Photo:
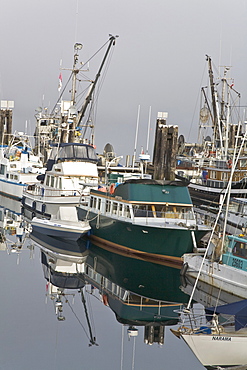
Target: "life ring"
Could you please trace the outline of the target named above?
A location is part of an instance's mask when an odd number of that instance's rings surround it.
[[[106,306],[108,306],[108,298],[106,294],[103,294],[102,296],[103,304]]]
[[[111,184],[110,187],[109,191],[111,195],[112,193],[113,195],[115,188],[115,184]]]

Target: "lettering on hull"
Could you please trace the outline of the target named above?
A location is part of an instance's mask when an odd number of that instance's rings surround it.
[[[223,341],[231,341],[231,337],[218,336],[214,336],[213,335],[212,340]]]

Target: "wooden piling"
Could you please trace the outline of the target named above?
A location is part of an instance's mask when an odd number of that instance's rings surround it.
[[[178,126],[171,126],[166,125],[166,119],[158,118],[157,120],[156,129],[154,149],[153,159],[154,171],[154,179],[159,180],[175,180],[176,158],[177,153],[178,133]]]

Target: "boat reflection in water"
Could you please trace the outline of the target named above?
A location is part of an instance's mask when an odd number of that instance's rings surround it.
[[[67,252],[72,250],[71,244],[68,248],[68,242],[54,237],[49,237],[42,234],[32,233],[31,238],[41,250],[41,260],[45,279],[47,280],[48,295],[55,303],[55,309],[58,320],[63,321],[63,298],[73,290],[79,289],[87,318],[90,337],[90,344],[95,344],[96,340],[92,333],[86,305],[86,292],[101,300],[103,304],[113,311],[118,322],[126,326],[129,337],[138,335],[137,326],[144,327],[144,342],[150,344],[157,343],[164,344],[164,326],[177,324],[179,318],[177,311],[181,309],[183,303],[187,302],[188,297],[179,290],[180,281],[179,268],[175,269],[165,266],[130,258],[110,252],[91,244],[87,241],[80,239],[76,242],[72,242],[74,252],[77,244],[77,253]]]
[[[29,228],[28,223],[24,221],[21,212],[21,205],[18,201],[4,197],[5,196],[0,196],[0,250],[7,250],[8,253],[17,253],[19,254],[22,249],[26,239],[29,237]],[[27,247],[32,249],[30,245]]]

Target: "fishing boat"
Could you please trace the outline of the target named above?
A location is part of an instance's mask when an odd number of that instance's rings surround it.
[[[224,66],[223,76],[216,80],[212,66],[212,61],[210,56],[206,56],[209,74],[209,86],[202,87],[202,107],[200,111],[200,127],[198,140],[202,144],[193,146],[188,154],[184,150],[184,160],[189,159],[193,161],[197,164],[193,173],[189,172],[189,177],[190,183],[188,187],[194,204],[198,206],[205,205],[214,205],[218,206],[224,196],[231,174],[232,165],[237,153],[240,154],[237,162],[235,165],[235,170],[231,182],[231,197],[246,197],[247,193],[247,166],[246,145],[240,150],[241,140],[244,135],[245,129],[245,124],[234,117],[241,117],[240,106],[239,101],[240,95],[235,89],[233,80],[228,76],[230,67]],[[211,100],[208,94],[211,93]],[[176,170],[179,171],[179,165]]]
[[[36,141],[36,150],[41,152],[44,157],[48,157],[47,170],[44,176],[39,178],[41,182],[35,186],[31,186],[27,188],[23,195],[23,206],[25,215],[29,218],[38,217],[50,218],[57,213],[60,206],[69,207],[76,205],[81,197],[88,193],[90,188],[98,188],[98,174],[97,165],[98,159],[95,151],[94,138],[94,126],[91,115],[93,108],[93,94],[105,63],[112,47],[115,43],[116,37],[111,36],[107,42],[108,46],[98,71],[94,80],[90,80],[90,86],[86,89],[87,93],[82,104],[78,103],[82,100],[77,97],[78,84],[82,81],[77,76],[84,71],[85,66],[79,63],[79,52],[82,48],[82,44],[76,43],[74,46],[74,61],[69,80],[72,80],[71,96],[70,100],[61,100],[56,108],[49,114],[44,114],[40,108],[37,113],[37,125],[35,133]],[[85,114],[90,104],[91,108],[89,115],[85,118]]]
[[[27,141],[26,135],[14,134],[12,139],[8,145],[4,145],[0,147],[0,194],[16,200],[21,200],[25,189],[29,185],[38,182],[37,177],[40,174],[44,173],[45,169],[39,156],[34,154]]]
[[[34,217],[31,222],[32,229],[39,233],[43,233],[50,236],[58,237],[71,240],[77,240],[83,235],[87,234],[91,228],[88,222],[82,221],[78,221],[77,213],[75,207],[60,207],[57,217],[49,219],[41,218]]]
[[[201,255],[197,254],[185,254],[183,257],[184,263],[183,270],[187,276],[197,277],[199,271],[200,271],[199,280],[219,289],[239,297],[243,299],[247,297],[247,237],[245,236],[227,235],[225,241],[224,249],[222,255],[220,252],[216,258],[205,258]]]
[[[208,369],[231,368],[241,369],[246,369],[247,363],[247,355],[246,351],[247,339],[247,300],[241,300],[241,301],[228,304],[222,306],[205,308],[205,312],[193,310],[183,316],[182,325],[176,330],[170,330],[177,336],[183,339],[204,367]]]
[[[50,218],[58,213],[60,207],[72,207],[78,204],[81,197],[89,193],[90,188],[98,188],[97,156],[94,148],[92,145],[77,143],[64,143],[59,145],[55,145],[52,150],[45,174],[40,178],[40,182],[34,185],[27,187],[23,194],[22,202],[24,213],[28,218],[39,217]]]
[[[231,198],[229,204],[227,215],[226,231],[228,234],[232,234],[234,235],[246,233],[247,229],[247,199],[245,198]],[[220,218],[219,222],[223,225],[224,223],[226,211],[223,208]]]
[[[89,195],[77,206],[79,219],[89,221],[91,228],[90,239],[94,241],[113,246],[116,251],[121,250],[129,253],[133,252],[138,253],[144,257],[148,255],[166,255],[172,258],[179,258],[185,253],[193,250],[205,234],[211,230],[211,228],[197,223],[188,189],[182,182],[176,181],[160,182],[155,180],[145,179],[138,180],[129,180],[117,186],[113,183],[107,193],[99,190],[91,190]]]

